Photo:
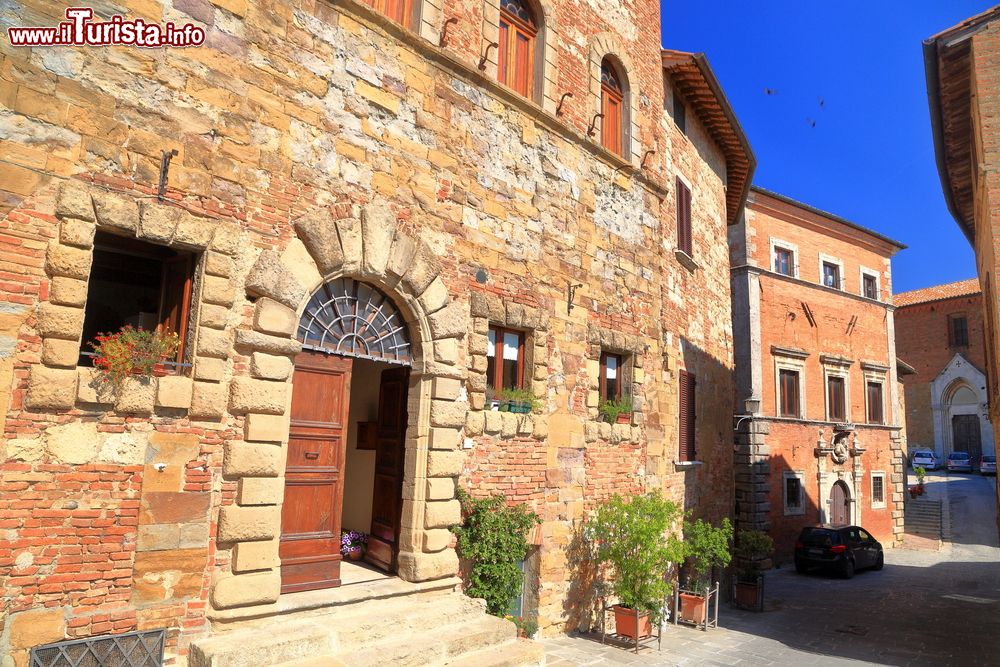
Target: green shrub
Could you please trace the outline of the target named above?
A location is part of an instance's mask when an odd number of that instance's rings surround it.
[[[684,521],[684,553],[689,558],[692,575],[688,585],[701,592],[710,587],[712,567],[726,567],[731,561],[730,545],[733,535],[732,523],[726,517],[718,528],[709,523],[700,519],[693,522]]]
[[[755,579],[758,573],[756,566],[757,561],[768,558],[773,553],[774,547],[772,538],[762,531],[745,529],[739,531],[733,553],[739,567],[739,576],[745,580]]]
[[[502,411],[507,403],[508,409],[511,404],[519,404],[529,406],[530,411],[538,410],[541,406],[541,401],[528,389],[522,389],[518,388],[512,389],[508,388],[500,391],[499,396],[501,403],[501,409]]]
[[[608,566],[611,572],[610,588],[621,605],[637,610],[650,612],[655,623],[660,622],[664,601],[673,590],[665,575],[672,564],[682,561],[685,550],[673,530],[682,516],[681,509],[656,491],[626,500],[617,494],[598,507],[586,526],[586,536],[595,549],[597,561]]]
[[[633,401],[631,396],[624,396],[619,399],[607,399],[600,404],[598,410],[608,423],[615,423],[619,414],[631,414],[633,411]]]
[[[464,489],[458,488],[458,497],[462,505],[463,523],[452,528],[458,539],[458,553],[470,566],[466,588],[466,592],[470,597],[486,599],[488,613],[502,617],[506,615],[512,600],[522,592],[523,574],[518,565],[526,556],[529,549],[527,535],[542,520],[523,504],[508,506],[503,495],[497,495],[482,499],[472,498]]]

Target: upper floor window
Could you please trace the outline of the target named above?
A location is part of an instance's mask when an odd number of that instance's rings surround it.
[[[875,300],[879,299],[879,289],[877,276],[869,273],[862,273],[862,295],[867,298]]]
[[[115,333],[125,326],[152,331],[158,328],[165,332],[179,334],[179,345],[175,357],[166,361],[181,363],[185,359],[190,315],[195,258],[192,254],[134,239],[99,231],[95,235],[92,267],[88,288],[82,339],[85,344],[94,341],[99,333]],[[80,364],[89,366],[92,362],[89,354],[81,354]]]
[[[488,331],[487,366],[487,385],[495,390],[524,388],[525,336],[524,332],[507,329],[496,326],[491,326]]]
[[[882,382],[866,381],[867,422],[871,424],[884,424],[884,413],[883,386]]]
[[[623,150],[625,131],[625,94],[623,80],[614,64],[606,56],[601,63],[601,109],[602,119],[601,140],[604,147],[619,155],[623,155]]]
[[[411,0],[361,0],[380,13],[398,23],[405,25],[409,25],[411,21],[411,17],[412,7]]]
[[[783,369],[779,369],[779,414],[783,417],[800,417],[800,374],[798,370]]]
[[[824,261],[822,264],[822,278],[824,286],[836,289],[840,289],[841,285],[840,266],[834,262]]]
[[[610,400],[616,400],[622,397],[623,375],[623,355],[617,354],[602,352],[600,359],[600,376],[599,389],[601,401]]]
[[[846,411],[845,378],[840,376],[827,376],[827,406],[828,420],[838,422],[844,422],[846,419]]]
[[[694,374],[681,370],[680,375],[679,398],[679,461],[695,461],[697,456],[696,445],[696,379]]]
[[[675,124],[680,131],[686,134],[686,108],[682,98],[675,88],[673,94],[673,116]]]
[[[498,80],[525,97],[532,97],[533,87],[535,44],[538,34],[538,26],[533,12],[524,0],[502,0],[500,11],[498,50]]]
[[[691,192],[687,185],[677,176],[676,183],[676,199],[677,211],[676,215],[677,229],[677,248],[689,256],[693,256],[692,228],[691,219]]]
[[[954,314],[948,316],[948,338],[950,347],[968,347],[968,325],[966,316],[963,314]]]
[[[774,250],[774,268],[775,272],[788,276],[794,276],[794,252],[786,248],[776,246]]]

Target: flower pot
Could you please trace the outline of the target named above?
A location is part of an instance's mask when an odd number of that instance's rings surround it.
[[[621,424],[627,424],[631,423],[631,419],[632,415],[631,413],[622,413],[617,415],[616,423]]]
[[[511,402],[510,405],[510,412],[520,414],[525,414],[530,413],[531,409],[531,405],[529,403],[517,402]]]
[[[156,377],[163,377],[167,375],[168,371],[167,367],[164,363],[160,362],[153,365],[152,370],[152,375]]]
[[[923,483],[919,483],[916,488],[917,488],[918,495],[923,495],[926,493],[924,484]]]
[[[615,616],[615,622],[616,634],[628,637],[632,639],[641,639],[652,635],[652,622],[649,612],[641,612],[616,604],[613,608]]]
[[[679,617],[686,622],[700,624],[705,622],[707,608],[705,597],[688,593],[679,593],[680,604]]]
[[[500,402],[497,400],[491,400],[490,403],[489,409],[492,411],[497,411],[499,410]]]
[[[746,609],[758,609],[758,603],[759,587],[758,582],[738,582],[736,583],[735,596],[735,602],[738,607]]]
[[[355,548],[347,551],[347,557],[352,561],[357,561],[361,559],[363,555],[363,550],[359,547]]]

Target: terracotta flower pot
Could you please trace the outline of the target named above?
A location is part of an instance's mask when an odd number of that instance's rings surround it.
[[[168,375],[168,370],[167,366],[163,363],[157,363],[153,365],[152,372],[153,376],[158,377],[162,377]]]
[[[628,637],[632,639],[641,639],[652,635],[652,623],[650,614],[647,612],[641,612],[616,604],[613,608],[615,615],[615,626],[617,634]]]
[[[359,547],[349,550],[347,553],[348,558],[352,561],[357,561],[361,559],[363,555],[363,550]]]
[[[909,487],[909,492],[911,496],[911,498],[916,499],[919,494],[919,491],[917,487]]]
[[[704,597],[687,593],[680,593],[680,618],[687,622],[702,624],[705,620],[706,614],[706,603]]]
[[[616,418],[616,423],[621,424],[628,424],[631,422],[631,418],[632,414],[630,413],[619,413]]]

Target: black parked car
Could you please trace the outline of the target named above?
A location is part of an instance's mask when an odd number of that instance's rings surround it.
[[[882,570],[884,563],[883,549],[880,543],[865,530],[857,526],[819,526],[803,528],[795,545],[795,567],[800,574],[813,567],[831,568],[845,578],[851,578],[857,569],[871,568],[875,570]]]

